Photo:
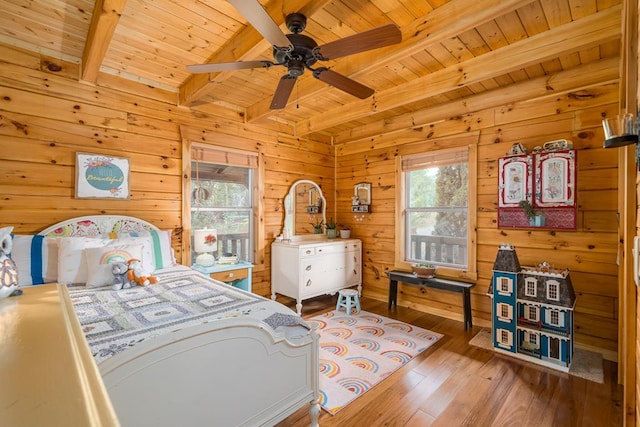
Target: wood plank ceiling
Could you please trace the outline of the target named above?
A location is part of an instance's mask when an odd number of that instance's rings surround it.
[[[374,96],[361,100],[317,80],[307,70],[297,81],[287,107],[281,110],[269,110],[271,97],[285,69],[280,67],[191,75],[184,66],[191,64],[244,60],[273,59],[271,46],[229,2],[221,0],[45,0],[0,0],[0,42],[79,64],[80,80],[100,84],[102,75],[112,74],[175,92],[177,104],[194,107],[213,105],[244,115],[246,121],[260,124],[289,123],[298,135],[322,135],[338,144],[373,136],[385,125],[385,131],[393,130],[394,123],[406,123],[417,119],[412,114],[421,114],[420,122],[425,123],[425,111],[463,99],[475,100],[479,94],[501,88],[508,92],[510,85],[588,64],[598,73],[598,62],[617,58],[620,50],[621,8],[619,0],[260,0],[267,12],[286,34],[284,19],[288,13],[301,12],[309,18],[304,34],[322,44],[393,22],[401,29],[403,40],[400,44],[324,62],[329,67],[375,89]]]

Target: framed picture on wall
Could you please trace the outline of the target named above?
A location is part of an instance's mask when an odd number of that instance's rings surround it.
[[[75,198],[82,198],[125,199],[129,199],[129,184],[130,162],[128,158],[116,157],[97,154],[76,153],[76,185]]]

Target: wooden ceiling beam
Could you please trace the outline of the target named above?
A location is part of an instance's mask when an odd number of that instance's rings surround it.
[[[81,72],[81,80],[95,84],[97,79],[100,68],[122,13],[126,4],[126,0],[97,0],[94,6],[92,18],[83,52]]]
[[[217,52],[208,58],[204,63],[232,62],[241,60],[254,59],[272,47],[251,25],[247,24],[244,28],[235,35]],[[227,80],[232,74],[227,72],[203,74],[194,74],[184,82],[180,88],[179,99],[180,105],[189,106],[195,104],[203,97],[214,94],[217,83]],[[264,8],[278,26],[283,26],[287,14],[300,11],[306,15],[310,15],[325,5],[329,0],[316,1],[308,0],[271,0]]]
[[[416,20],[409,26],[402,28],[403,40],[400,44],[375,51],[376,61],[360,60],[341,61],[331,69],[355,79],[390,64],[396,63],[407,57],[426,49],[430,46],[469,30],[511,12],[532,2],[531,0],[453,0],[429,12],[426,20],[422,17]],[[291,101],[301,103],[306,99],[316,97],[320,91],[327,89],[326,84],[314,79],[301,79],[297,82],[296,99]],[[271,101],[269,97],[258,102],[247,109],[247,122],[259,121],[275,113],[269,108]]]
[[[560,71],[551,75],[539,77],[453,101],[415,112],[398,115],[391,120],[387,119],[353,128],[335,136],[334,143],[342,155],[368,150],[382,146],[391,146],[401,139],[426,140],[433,131],[431,124],[447,120],[455,120],[459,117],[488,109],[565,93],[583,90],[595,86],[619,81],[619,58],[616,57],[580,66],[564,71]]]
[[[618,5],[490,52],[451,67],[440,70],[391,89],[379,92],[370,98],[356,101],[301,121],[296,124],[296,134],[300,136],[330,128],[348,121],[352,121],[415,102],[465,86],[512,72],[537,63],[598,45],[621,37],[620,15],[622,8]]]

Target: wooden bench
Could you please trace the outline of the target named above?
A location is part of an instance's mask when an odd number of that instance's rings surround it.
[[[407,284],[424,286],[436,289],[451,291],[461,293],[463,300],[464,324],[465,330],[472,327],[472,318],[470,290],[475,284],[438,278],[434,277],[430,278],[417,276],[411,272],[396,270],[386,272],[389,278],[389,286],[388,309],[391,309],[392,305],[397,305],[397,285],[399,281]]]

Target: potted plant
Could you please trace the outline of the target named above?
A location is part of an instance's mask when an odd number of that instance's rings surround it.
[[[312,224],[313,230],[313,234],[322,234],[323,232],[323,226],[324,224],[322,219],[318,218],[315,223],[310,223],[311,226]]]
[[[528,217],[530,226],[535,227],[540,227],[545,225],[545,218],[543,213],[535,210],[535,209],[528,200],[523,200],[519,202],[519,206],[522,207],[527,217]]]
[[[348,225],[340,225],[339,232],[341,238],[346,239],[350,238],[351,229],[350,228]]]
[[[436,266],[430,263],[416,263],[412,265],[412,270],[415,275],[419,277],[428,277],[426,278],[434,277],[436,272],[437,268]]]
[[[326,225],[327,233],[327,237],[330,238],[336,238],[338,234],[336,227],[336,223],[333,220],[333,218],[330,218]]]

